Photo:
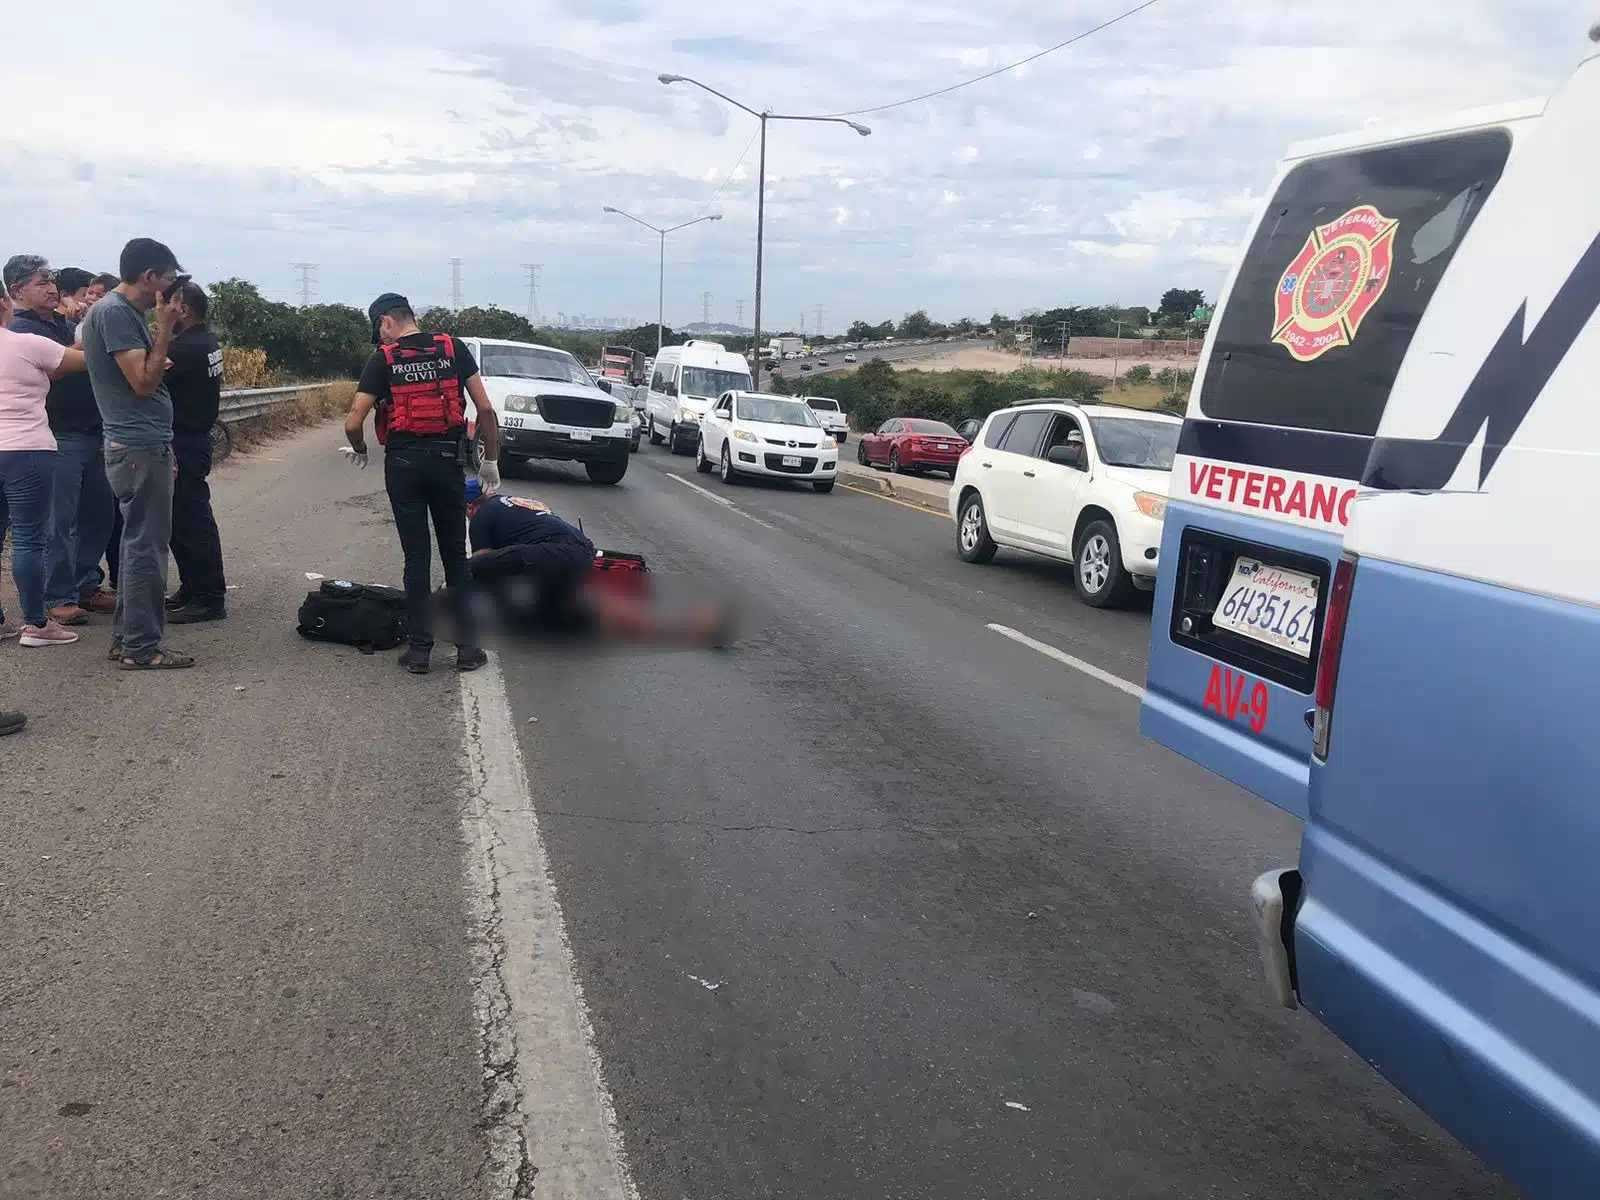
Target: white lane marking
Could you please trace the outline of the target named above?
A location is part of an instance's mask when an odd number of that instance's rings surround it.
[[[1045,643],[1036,640],[1018,631],[997,623],[989,623],[987,628],[1022,645],[1026,646],[1054,660],[1081,672],[1132,697],[1142,700],[1146,689]]]
[[[776,532],[775,526],[734,505],[731,501],[684,477],[669,471],[663,471],[664,476],[681,484],[763,528]]]
[[[492,654],[488,666],[460,676],[469,794],[462,818],[466,844],[468,893],[473,915],[474,997],[484,1055],[485,1115],[490,1140],[491,1200],[538,1195],[543,1200],[638,1200],[594,1037],[531,796],[498,657]]]

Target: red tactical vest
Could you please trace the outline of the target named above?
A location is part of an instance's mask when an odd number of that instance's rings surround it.
[[[460,384],[456,376],[453,340],[447,335],[434,335],[432,347],[416,348],[392,343],[382,349],[390,374],[390,401],[379,408],[375,418],[376,434],[381,445],[386,445],[390,432],[401,432],[424,437],[444,437],[465,427],[465,413]]]

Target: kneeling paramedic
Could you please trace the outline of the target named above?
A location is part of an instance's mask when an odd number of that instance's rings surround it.
[[[369,456],[363,430],[367,413],[374,410],[378,440],[385,448],[385,481],[404,555],[404,583],[409,644],[398,660],[410,673],[427,673],[433,642],[430,619],[430,515],[453,607],[458,670],[474,670],[488,660],[479,643],[468,596],[470,577],[466,548],[465,475],[471,456],[464,400],[471,397],[484,454],[477,480],[484,494],[491,495],[499,488],[497,423],[471,352],[453,337],[421,333],[408,299],[392,292],[379,297],[368,309],[377,350],[364,367],[345,430],[350,446],[343,451],[364,469]]]
[[[514,496],[484,496],[475,481],[467,481],[465,495],[473,553],[470,562],[472,579],[480,592],[488,594],[499,616],[512,631],[527,634],[555,634],[616,640],[661,640],[722,645],[731,634],[731,616],[725,606],[704,603],[674,617],[654,612],[645,593],[595,587],[596,548],[580,529],[560,518],[539,500]]]

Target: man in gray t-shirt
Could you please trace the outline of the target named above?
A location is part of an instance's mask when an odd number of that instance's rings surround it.
[[[111,655],[121,670],[167,669],[192,666],[194,660],[163,645],[174,467],[171,445],[173,406],[163,378],[174,323],[182,307],[178,288],[180,266],[169,248],[151,238],[130,240],[121,255],[121,284],[90,309],[82,324],[82,344],[104,429],[106,474],[121,509],[124,524]],[[145,317],[153,310],[155,328],[153,334]]]

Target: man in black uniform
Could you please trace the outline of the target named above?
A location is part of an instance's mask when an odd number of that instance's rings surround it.
[[[368,308],[377,349],[364,368],[345,431],[350,444],[344,451],[364,469],[369,455],[363,431],[367,414],[376,408],[379,439],[385,446],[385,481],[403,551],[409,643],[399,663],[412,673],[428,672],[433,641],[430,617],[430,515],[453,607],[457,670],[474,670],[488,660],[478,643],[470,601],[470,578],[466,549],[465,469],[470,460],[465,401],[471,399],[484,454],[477,476],[485,495],[499,490],[497,422],[471,352],[455,338],[421,333],[407,298],[387,292]]]
[[[187,280],[176,289],[182,303],[167,353],[172,364],[164,377],[173,405],[173,452],[177,471],[173,486],[170,549],[181,580],[177,591],[166,599],[168,623],[179,624],[221,620],[226,617],[226,587],[220,538],[212,508],[208,479],[212,464],[211,431],[217,420],[222,382],[222,352],[217,338],[206,325],[208,298],[200,285]]]

